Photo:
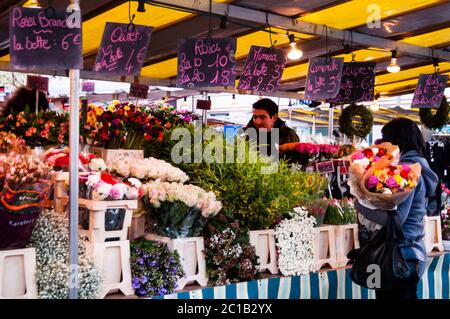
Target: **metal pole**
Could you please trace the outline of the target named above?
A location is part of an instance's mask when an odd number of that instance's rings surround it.
[[[314,136],[315,136],[316,132],[316,115],[314,115],[312,116],[313,120],[312,132],[311,135]]]
[[[69,74],[70,80],[70,97],[69,101],[70,105],[70,137],[69,141],[70,155],[70,165],[69,182],[70,188],[69,211],[69,263],[70,267],[69,290],[69,299],[78,299],[78,241],[78,211],[79,207],[78,203],[79,189],[79,181],[78,177],[79,161],[79,101],[80,79],[80,70],[75,69],[71,69]],[[73,0],[74,10],[80,11],[79,0]]]
[[[334,108],[330,105],[329,111],[329,115],[328,132],[328,137],[331,139],[333,135],[334,119]]]
[[[206,125],[207,123],[207,110],[203,109],[205,110],[202,110],[202,124]],[[208,100],[208,96],[207,92],[204,92],[203,95],[204,99],[207,100]]]

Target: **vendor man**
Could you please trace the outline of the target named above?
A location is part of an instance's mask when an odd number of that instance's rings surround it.
[[[294,130],[286,126],[285,122],[278,118],[278,105],[270,99],[264,98],[253,104],[253,111],[252,109],[253,116],[252,118],[244,129],[246,134],[248,135],[250,139],[256,141],[257,144],[261,152],[270,156],[272,154],[278,150],[278,146],[286,143],[299,142],[299,137]]]

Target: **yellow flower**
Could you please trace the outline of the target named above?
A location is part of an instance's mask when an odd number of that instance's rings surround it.
[[[103,114],[103,110],[102,107],[97,107],[95,110],[97,116],[99,116]]]
[[[121,104],[119,103],[121,102],[117,100],[113,100],[112,103],[114,106]]]
[[[115,106],[113,105],[109,105],[107,110],[113,112],[115,111]]]
[[[87,118],[86,120],[87,124],[91,125],[89,126],[94,126],[96,122],[96,116],[93,112],[88,112],[87,114]]]
[[[125,111],[129,111],[130,109],[129,105],[125,105],[124,108]]]

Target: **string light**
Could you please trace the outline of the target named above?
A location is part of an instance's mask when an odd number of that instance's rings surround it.
[[[397,57],[397,52],[396,50],[392,50],[391,52],[392,54],[391,61],[388,67],[387,66],[387,71],[391,73],[396,73],[400,71],[401,69],[399,65],[398,66]]]
[[[297,43],[295,42],[295,38],[293,34],[290,34],[288,35],[289,39],[289,44],[291,48],[288,53],[287,56],[290,60],[296,60],[300,59],[303,55],[303,52],[297,47]]]

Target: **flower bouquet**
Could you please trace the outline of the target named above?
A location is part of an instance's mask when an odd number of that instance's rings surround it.
[[[171,253],[165,244],[149,241],[142,240],[140,241],[135,241],[131,243],[131,254],[130,259],[132,275],[132,286],[137,296],[144,297],[149,297],[157,295],[161,296],[172,293],[177,286],[177,281],[184,276],[182,266],[177,252]]]
[[[55,170],[60,170],[67,171],[69,168],[70,154],[68,146],[63,148],[54,148],[47,150],[44,156],[44,161],[45,161],[54,167]],[[107,169],[106,165],[104,160],[90,153],[83,152],[79,154],[79,171],[90,172],[103,171]]]
[[[374,208],[389,210],[393,209],[407,197],[416,186],[421,175],[421,168],[420,164],[404,164],[398,163],[400,153],[397,146],[388,143],[384,143],[356,153],[351,156],[351,162],[349,173],[349,184],[351,194],[355,196],[362,205],[374,209]]]
[[[46,146],[58,144],[68,144],[68,115],[65,113],[61,114],[54,111],[42,111],[37,114],[28,110],[15,114],[11,114],[3,120],[0,129],[3,131],[14,133],[16,136],[24,139],[27,145],[31,147]]]
[[[155,180],[184,183],[190,179],[184,172],[165,161],[151,157],[140,160],[124,158],[113,160],[111,164],[111,172],[112,172],[120,176],[127,177],[131,176],[143,180]]]
[[[120,179],[116,178],[109,174],[105,173],[89,173],[80,175],[80,195],[82,198],[96,200],[122,200],[126,199],[131,200],[137,199],[142,195],[141,184],[139,180],[130,177],[127,181],[121,181]]]
[[[162,126],[166,129],[175,126],[182,124],[188,124],[195,120],[199,119],[198,115],[187,110],[176,110],[176,108],[170,105],[164,103],[155,107],[149,105],[149,113],[160,121]]]
[[[51,184],[48,180],[51,167],[48,165],[31,156],[14,154],[0,159],[0,173],[4,173],[3,189],[0,198],[0,249],[12,249],[25,247],[28,243],[37,218],[48,200]]]
[[[279,149],[281,153],[287,153],[288,157],[293,161],[305,167],[315,161],[320,161],[327,160],[333,158],[339,149],[338,145],[303,143],[296,142],[294,143],[289,143],[280,145]]]
[[[318,227],[322,225],[325,217],[325,214],[329,205],[329,203],[327,199],[326,199],[319,198],[314,200],[308,201],[306,201],[303,206],[308,212],[309,216],[313,216],[316,220],[316,227]]]
[[[160,124],[159,120],[143,111],[139,107],[127,102],[123,103],[115,102],[105,110],[101,106],[90,105],[87,114],[86,122],[82,130],[82,134],[86,139],[88,143],[108,149],[142,149],[145,142],[154,139],[162,139],[163,128]]]
[[[192,237],[200,235],[208,219],[213,216],[217,215],[222,208],[221,202],[217,200],[214,192],[208,192],[197,186],[178,183],[171,183],[157,181],[144,184],[144,205],[146,205],[150,218],[155,222],[154,226],[159,233],[170,238],[181,238]]]
[[[15,134],[4,132],[0,132],[0,153],[7,154],[12,152],[25,154],[29,152],[29,147],[26,146],[25,142],[26,141],[21,138],[17,138]]]

